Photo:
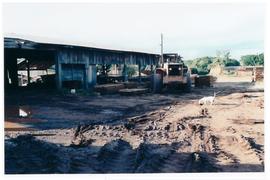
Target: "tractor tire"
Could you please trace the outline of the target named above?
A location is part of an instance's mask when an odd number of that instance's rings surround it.
[[[187,82],[188,83],[184,84],[184,89],[182,90],[186,93],[192,92],[191,91],[191,84],[192,86],[191,78],[189,73],[187,73]]]

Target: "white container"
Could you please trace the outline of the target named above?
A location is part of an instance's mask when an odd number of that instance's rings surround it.
[[[70,92],[71,94],[75,94],[76,93],[76,89],[71,89]]]

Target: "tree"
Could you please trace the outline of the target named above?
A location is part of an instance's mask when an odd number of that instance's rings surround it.
[[[191,67],[193,62],[195,61],[193,60],[185,60],[184,63],[185,61],[185,65],[188,65],[186,66]]]
[[[97,72],[100,72],[98,73],[104,76],[107,76],[108,74],[111,70],[111,65],[109,64],[104,64],[102,65],[98,65],[97,68]]]
[[[198,74],[202,75],[207,74],[209,73],[210,67],[209,65],[213,62],[213,57],[211,57],[205,56],[207,57],[197,58],[195,59],[192,64],[191,67],[197,68]]]
[[[240,66],[240,63],[241,62],[241,64],[247,66],[264,65],[264,54],[262,53],[258,55],[250,55],[242,56],[240,61],[231,58],[230,51],[227,50],[223,51],[217,51],[216,56],[217,57],[207,57],[209,56],[194,59],[192,60],[185,61],[185,64],[190,68],[195,70],[192,70],[195,74],[196,70],[199,75],[207,74],[209,73],[211,68],[217,66],[225,67],[226,66]]]
[[[247,66],[253,66],[260,65],[264,65],[264,54],[262,53],[258,55],[249,55],[241,56],[241,60],[240,61],[242,65]]]
[[[259,57],[258,61],[258,65],[264,65],[264,53],[260,53],[262,54],[259,54],[258,59]]]
[[[213,57],[209,57],[207,56],[205,57],[197,58],[193,60],[189,60],[184,63],[190,68],[193,69],[192,72],[200,75],[204,75],[209,73],[210,69],[209,65],[213,62]]]
[[[238,60],[234,59],[227,59],[229,60],[225,61],[225,66],[240,66],[240,62]]]
[[[217,65],[221,66],[225,66],[227,61],[231,60],[230,59],[230,51],[227,50],[223,51],[218,50],[216,53],[216,57],[214,58],[213,63],[211,66],[212,67]]]
[[[136,74],[138,67],[137,69],[136,65],[127,65],[126,68],[127,73],[128,77],[131,77]]]
[[[198,74],[198,69],[196,68],[190,68],[191,70],[191,74]]]

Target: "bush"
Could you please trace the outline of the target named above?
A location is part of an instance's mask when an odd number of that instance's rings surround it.
[[[234,59],[230,59],[226,61],[225,62],[225,66],[240,66],[240,62]]]
[[[196,68],[191,68],[191,74],[198,74],[198,69]]]
[[[187,64],[191,69],[191,73],[193,74],[197,74],[204,75],[209,73],[210,67],[209,65],[213,62],[213,57],[204,57],[200,58],[197,58],[193,60],[186,61],[185,64]]]
[[[127,73],[128,77],[132,77],[133,76],[137,73],[138,69],[136,66],[137,65],[127,65],[126,68]]]
[[[241,60],[240,60],[242,64],[242,65],[247,66],[253,66],[260,65],[264,65],[264,54],[262,53],[263,54],[255,55],[249,55],[241,56]]]
[[[209,71],[204,69],[199,69],[198,67],[198,75],[206,75],[210,72]]]

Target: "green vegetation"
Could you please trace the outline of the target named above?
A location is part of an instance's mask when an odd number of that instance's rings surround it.
[[[98,65],[97,67],[97,71],[100,75],[107,76],[108,74],[111,70],[112,65],[110,64],[107,64],[103,65]]]
[[[258,55],[248,55],[242,56],[240,61],[240,63],[237,59],[232,59],[229,51],[217,51],[216,57],[210,57],[208,56],[185,61],[185,63],[190,69],[191,67],[191,73],[194,74],[204,75],[209,73],[211,68],[218,65],[222,67],[235,66],[240,66],[241,61],[241,65],[247,66],[264,65],[264,57],[263,53]]]
[[[138,69],[137,65],[127,65],[126,68],[127,73],[128,77],[131,77],[135,75],[138,70]]]
[[[248,55],[242,56],[240,61],[242,65],[247,66],[251,66],[264,65],[264,54],[262,53],[258,55]]]
[[[185,63],[190,69],[191,67],[191,73],[194,74],[205,75],[209,73],[211,68],[216,66],[218,65],[222,67],[235,66],[240,66],[240,64],[244,66],[253,66],[264,65],[264,55],[263,53],[256,55],[249,55],[241,56],[241,57],[240,61],[231,58],[230,51],[217,51],[216,56],[217,57],[211,57],[207,56],[185,61]],[[97,67],[97,71],[102,75],[107,76],[108,72],[110,72],[111,66],[112,65],[98,65]],[[126,68],[128,76],[131,77],[136,74],[137,70],[138,72],[138,67],[135,65],[127,65]],[[140,67],[143,69],[146,67]]]
[[[213,59],[215,58],[211,57],[206,56],[206,57],[197,58],[193,60],[188,60],[190,61],[185,62],[188,67],[190,67],[192,72],[190,73],[194,74],[197,73],[195,74],[203,75],[208,74],[210,70],[210,66],[209,65],[213,63]]]
[[[225,64],[226,67],[231,66],[240,66],[240,62],[238,60],[234,59],[230,59],[226,61]]]

